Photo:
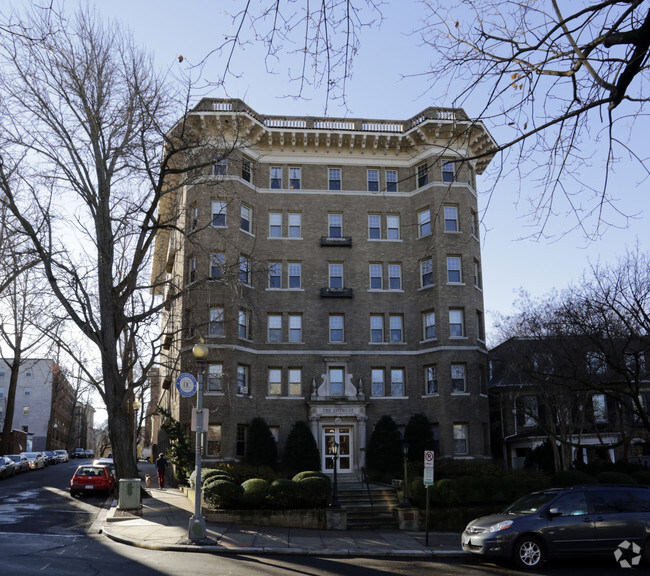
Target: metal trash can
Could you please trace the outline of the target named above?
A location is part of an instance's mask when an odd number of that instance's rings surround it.
[[[123,478],[119,480],[119,487],[118,508],[130,510],[141,508],[140,489],[141,491],[141,480],[138,478]]]

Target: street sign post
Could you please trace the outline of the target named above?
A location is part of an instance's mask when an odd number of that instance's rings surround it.
[[[198,387],[198,383],[196,379],[192,374],[186,373],[181,373],[178,377],[176,381],[176,385],[177,389],[182,396],[186,397],[190,397],[196,394]]]
[[[426,513],[425,526],[426,536],[425,543],[428,547],[429,541],[429,523],[430,501],[430,495],[429,488],[434,485],[434,450],[424,450],[424,476],[423,481],[426,491]]]

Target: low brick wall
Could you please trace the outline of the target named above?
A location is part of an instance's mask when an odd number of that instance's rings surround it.
[[[327,524],[326,513],[325,509],[287,510],[212,510],[203,508],[203,514],[208,522],[218,522],[241,524],[256,526],[265,526],[286,527],[310,529],[326,529]]]

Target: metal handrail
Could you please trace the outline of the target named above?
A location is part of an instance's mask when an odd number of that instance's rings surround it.
[[[368,496],[370,503],[371,513],[371,517],[374,517],[373,499],[372,496],[369,484],[368,478],[365,467],[361,467],[362,479],[362,484],[365,484],[367,490]]]

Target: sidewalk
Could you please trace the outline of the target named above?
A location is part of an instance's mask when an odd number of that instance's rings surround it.
[[[236,525],[228,523],[206,523],[207,539],[197,542],[188,539],[189,518],[194,514],[194,505],[182,492],[175,488],[157,489],[153,464],[138,463],[142,478],[147,472],[153,477],[153,484],[147,491],[150,497],[143,497],[141,515],[136,515],[117,509],[117,501],[113,503],[104,520],[102,531],[106,536],[118,542],[148,549],[191,552],[254,554],[271,554],[349,556],[353,557],[372,556],[434,557],[465,554],[460,547],[460,533],[429,532],[427,546],[425,532],[409,532],[387,529],[337,531]]]

